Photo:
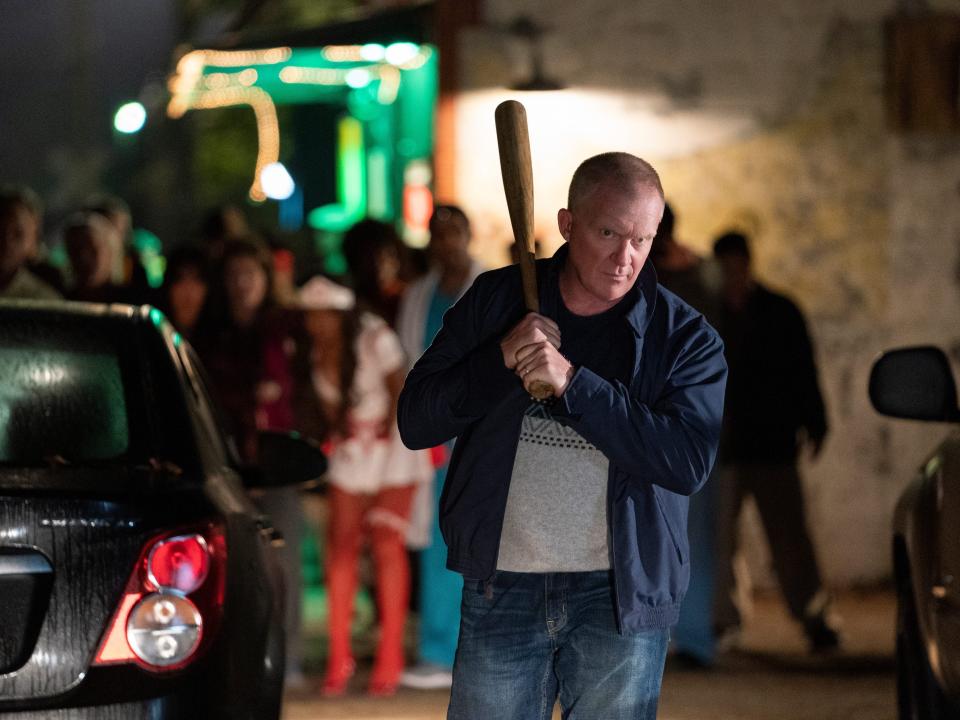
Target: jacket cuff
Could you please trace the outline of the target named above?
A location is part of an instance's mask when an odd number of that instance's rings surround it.
[[[555,401],[551,414],[569,417],[574,420],[582,414],[591,396],[594,395],[600,384],[605,382],[600,376],[583,366],[577,366],[575,371],[562,396]]]

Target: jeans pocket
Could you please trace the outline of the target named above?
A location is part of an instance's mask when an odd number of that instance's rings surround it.
[[[463,576],[463,589],[462,593],[464,602],[474,604],[480,601],[484,600],[485,590],[485,583],[481,579]]]

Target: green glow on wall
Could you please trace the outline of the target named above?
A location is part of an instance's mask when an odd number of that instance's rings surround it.
[[[377,147],[370,150],[367,157],[368,197],[367,215],[377,219],[389,219],[391,215],[389,192],[388,162],[386,154],[382,148]]]
[[[322,103],[342,107],[346,115],[338,126],[336,155],[337,171],[336,202],[307,211],[306,221],[317,233],[315,248],[338,265],[339,234],[366,215],[388,221],[398,220],[403,206],[404,172],[409,163],[433,156],[433,127],[438,88],[438,59],[436,47],[405,42],[387,42],[352,46],[283,49],[283,59],[238,66],[230,52],[204,51],[202,72],[182,97],[193,108],[212,98],[243,96],[254,88],[267,93],[273,105]],[[315,142],[328,143],[331,139],[317,137]],[[225,65],[213,65],[222,56]]]
[[[337,187],[338,203],[323,206],[310,211],[308,218],[309,225],[318,230],[342,232],[362,218],[366,208],[365,155],[362,123],[351,116],[344,116],[338,124],[337,174]]]

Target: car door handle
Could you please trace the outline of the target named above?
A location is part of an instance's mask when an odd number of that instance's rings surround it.
[[[270,526],[260,528],[260,534],[269,542],[271,546],[280,548],[285,546],[286,542],[282,532]]]
[[[283,547],[287,544],[281,531],[274,527],[271,520],[266,515],[256,518],[255,523],[260,535],[274,547]]]

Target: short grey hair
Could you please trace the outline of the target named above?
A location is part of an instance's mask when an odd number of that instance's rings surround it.
[[[655,189],[663,200],[664,194],[658,173],[649,163],[642,159],[626,152],[607,152],[589,158],[581,163],[575,172],[570,184],[568,196],[568,209],[572,209],[602,184],[609,182],[622,187],[626,191],[638,186],[646,186]]]

